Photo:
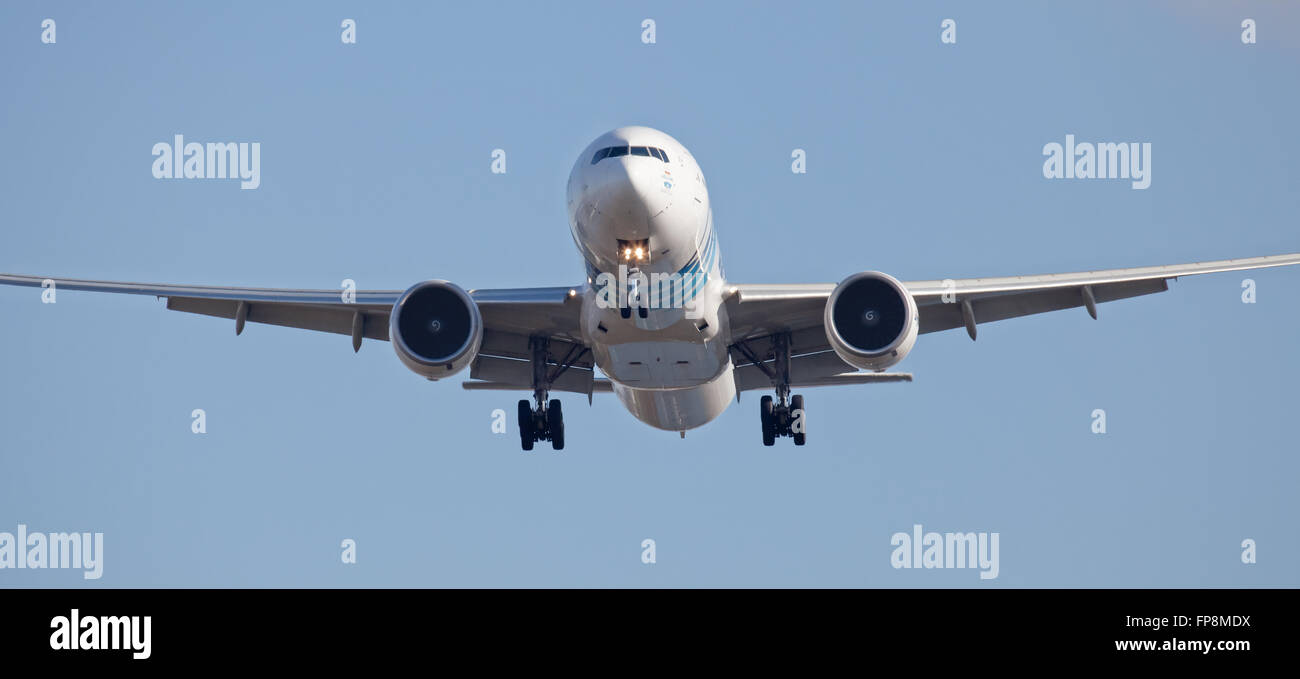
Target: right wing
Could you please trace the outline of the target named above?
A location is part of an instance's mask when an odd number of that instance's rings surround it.
[[[241,333],[246,321],[348,335],[353,335],[356,323],[361,324],[361,337],[388,341],[388,314],[403,290],[357,291],[355,303],[343,303],[341,290],[317,290],[180,285],[88,280],[9,274],[0,274],[0,285],[42,287],[45,281],[53,281],[55,291],[84,291],[152,296],[166,299],[168,309],[236,320],[236,333]]]

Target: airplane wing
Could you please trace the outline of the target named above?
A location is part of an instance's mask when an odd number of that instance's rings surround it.
[[[1174,265],[1004,277],[904,282],[919,308],[920,334],[964,327],[974,340],[978,324],[1083,306],[1096,319],[1096,304],[1165,291],[1170,280],[1185,276],[1300,264],[1300,253]],[[758,340],[782,332],[790,332],[792,386],[852,370],[846,363],[835,364],[823,325],[823,310],[835,284],[800,284],[786,285],[752,284],[730,286],[727,304],[732,331],[733,359],[737,368],[737,384],[742,388],[768,388],[769,382],[761,369],[769,357]],[[800,371],[801,358],[808,366]]]
[[[351,336],[354,351],[359,350],[363,339],[389,340],[389,313],[403,290],[356,290],[354,302],[343,302],[342,290],[319,290],[176,285],[86,280],[22,275],[0,274],[0,284],[41,288],[52,280],[56,291],[88,291],[152,296],[165,299],[168,309],[233,320],[236,334],[242,333],[246,322],[292,327]],[[549,338],[552,370],[569,358],[563,385],[583,394],[601,390],[593,378],[591,357],[580,337],[580,300],[572,295],[569,287],[469,290],[470,295],[478,305],[484,322],[484,335],[479,356],[472,364],[470,378],[486,375],[508,380],[520,378],[531,391],[530,336],[540,335]]]

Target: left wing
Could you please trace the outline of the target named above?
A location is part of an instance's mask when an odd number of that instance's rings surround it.
[[[974,340],[978,324],[1082,306],[1096,319],[1096,304],[1165,291],[1169,280],[1184,276],[1300,264],[1300,253],[1172,265],[1007,277],[916,281],[903,283],[918,305],[921,334],[964,327]],[[799,358],[831,351],[823,325],[823,310],[835,284],[803,284],[785,285],[753,284],[732,286],[728,292],[728,309],[732,332],[733,359],[740,372],[747,366],[757,370],[767,357],[745,349],[747,342],[783,332],[790,332],[792,377]],[[821,358],[822,371],[831,370],[832,363]],[[853,370],[840,362],[840,372]],[[752,388],[767,388],[766,382]]]
[[[168,309],[235,320],[235,334],[241,334],[247,321],[351,336],[353,349],[358,351],[364,338],[388,341],[389,313],[403,290],[356,290],[354,302],[343,302],[342,290],[322,290],[178,285],[72,279],[22,275],[0,274],[0,285],[43,287],[51,280],[56,291],[84,291],[143,295],[165,298]],[[531,359],[529,337],[543,337],[550,342],[548,365],[558,369],[566,355],[569,359],[564,385],[588,394],[594,391],[590,356],[580,338],[580,304],[573,289],[566,287],[468,290],[481,312],[485,332],[479,358],[472,363],[470,378],[485,374],[507,377],[524,374],[531,390],[531,370],[525,361]]]

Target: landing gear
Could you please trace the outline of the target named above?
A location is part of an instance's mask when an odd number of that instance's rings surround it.
[[[772,364],[770,369],[766,363],[766,355],[761,359],[751,351],[747,345],[740,343],[734,346],[769,377],[776,391],[776,396],[763,396],[760,400],[760,412],[763,443],[766,447],[774,445],[776,437],[792,437],[796,446],[803,446],[806,441],[806,419],[802,395],[790,395],[789,378],[790,350],[788,334],[780,333],[773,336],[771,348]]]
[[[773,402],[772,396],[763,396],[760,401],[760,411],[762,427],[762,438],[764,446],[773,446],[775,442],[776,431]]]
[[[806,428],[804,404],[802,395],[794,395],[791,399],[789,412],[791,413],[791,435],[796,446],[803,446],[806,441]]]
[[[632,314],[632,309],[635,308],[638,318],[643,319],[648,319],[648,301],[645,291],[634,283],[632,289],[627,292],[626,304],[620,307],[620,315],[622,319],[630,319]],[[627,273],[629,280],[637,280],[637,277],[641,275],[639,268],[631,268]]]
[[[585,346],[580,352],[576,346],[562,361],[553,361],[558,367],[551,373],[548,367],[548,339],[541,337],[533,337],[530,342],[532,356],[534,399],[535,405],[526,399],[518,401],[518,422],[522,450],[531,451],[536,441],[550,441],[553,449],[558,451],[563,449],[565,444],[565,433],[562,406],[558,399],[549,399],[549,387],[556,378],[586,354]]]
[[[564,426],[561,402],[557,399],[553,399],[535,411],[527,399],[518,401],[519,430],[522,450],[531,451],[536,441],[549,440],[554,450],[562,450],[564,446]]]
[[[527,399],[523,399],[518,402],[518,422],[522,448],[525,451],[532,451],[536,439],[536,430],[533,421],[533,413],[530,403]]]
[[[547,408],[547,417],[549,425],[551,442],[554,450],[562,450],[564,447],[564,428],[563,415],[561,407],[561,402],[557,399],[552,399]]]
[[[804,405],[802,395],[795,395],[786,403],[774,403],[773,396],[763,396],[760,402],[760,410],[763,442],[764,446],[774,446],[776,437],[791,436],[796,446],[804,446],[806,439]]]

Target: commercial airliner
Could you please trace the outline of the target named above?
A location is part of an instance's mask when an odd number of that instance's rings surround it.
[[[884,372],[906,358],[920,334],[964,328],[973,341],[979,324],[1081,306],[1095,319],[1098,304],[1167,290],[1169,280],[1182,276],[1299,264],[1300,253],[1175,265],[1008,277],[903,282],[880,271],[854,272],[836,284],[734,284],[725,280],[705,179],[693,155],[670,135],[645,127],[623,127],[601,135],[578,156],[567,181],[567,208],[572,237],[586,264],[585,282],[568,287],[466,290],[446,280],[424,280],[403,291],[304,290],[127,283],[0,274],[0,284],[158,296],[171,309],[234,320],[237,335],[248,321],[349,335],[355,352],[365,339],[389,340],[403,365],[429,380],[446,379],[469,369],[465,389],[532,391],[532,398],[518,401],[518,429],[524,451],[545,440],[560,451],[565,441],[562,407],[552,392],[586,394],[613,392],[636,418],[654,427],[682,433],[714,420],[744,391],[771,390],[760,399],[762,441],[769,446],[784,436],[803,446],[807,436],[803,397],[790,391],[796,388],[910,381],[911,374]]]

